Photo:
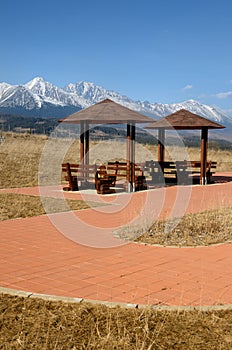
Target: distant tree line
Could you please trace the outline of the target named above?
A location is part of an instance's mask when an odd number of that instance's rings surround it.
[[[39,134],[43,134],[50,135],[50,134],[58,124],[58,119],[54,118],[45,118],[27,117],[23,116],[6,114],[0,114],[0,130],[2,131],[21,132],[25,132]]]
[[[0,132],[15,132],[50,135],[54,130],[58,131],[54,134],[60,137],[75,137],[76,133],[75,129],[73,125],[68,124],[63,128],[57,128],[58,124],[60,126],[58,118],[42,118],[25,116],[0,113]],[[90,129],[91,140],[96,140],[125,139],[126,137],[126,125],[121,125],[117,127],[109,125],[97,125]],[[150,133],[140,128],[136,128],[136,142],[145,144],[158,145],[157,137]],[[187,134],[188,135],[181,134],[181,139],[184,145],[190,147],[200,147],[200,139],[199,135],[195,135]],[[209,145],[215,149],[232,149],[232,143],[226,140],[220,139],[213,139],[210,136]],[[179,137],[169,135],[166,139],[165,143],[168,145],[179,145],[180,141]]]

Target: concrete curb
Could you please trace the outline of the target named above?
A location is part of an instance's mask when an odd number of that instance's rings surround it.
[[[171,306],[162,304],[153,304],[149,305],[141,304],[135,304],[119,302],[110,302],[97,300],[93,300],[80,298],[76,298],[61,296],[42,294],[30,292],[19,290],[9,289],[11,288],[0,287],[0,293],[5,294],[27,298],[37,298],[49,301],[60,301],[66,303],[90,303],[94,305],[102,305],[113,308],[114,307],[130,308],[141,309],[146,309],[144,308],[160,311],[197,311],[201,312],[227,310],[232,310],[232,304],[224,304],[226,305],[219,304],[211,306],[205,306],[201,305],[197,306],[181,306],[175,305]]]

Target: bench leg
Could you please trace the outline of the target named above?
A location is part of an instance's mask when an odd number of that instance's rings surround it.
[[[72,178],[69,185],[70,185],[70,190],[73,191],[79,191],[77,178]]]

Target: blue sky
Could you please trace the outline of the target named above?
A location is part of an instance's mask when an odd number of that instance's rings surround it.
[[[167,103],[181,102],[188,99],[193,99],[225,109],[232,109],[232,45],[231,41],[232,27],[231,15],[232,11],[232,0],[204,0],[119,0],[115,1],[97,0],[80,1],[76,0],[43,0],[37,1],[15,0],[1,3],[0,30],[1,35],[0,48],[0,82],[6,81],[11,84],[23,84],[37,76],[41,76],[46,80],[61,87],[68,83],[82,80],[89,81],[133,98],[152,102]]]

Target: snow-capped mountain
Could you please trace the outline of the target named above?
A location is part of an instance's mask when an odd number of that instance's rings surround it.
[[[228,116],[224,112],[214,108],[214,107],[202,104],[194,100],[190,100],[180,103],[171,104],[151,103],[147,101],[135,101],[129,98],[114,91],[104,89],[103,87],[97,86],[92,83],[84,82],[82,81],[75,84],[70,84],[64,87],[64,91],[71,92],[82,97],[87,101],[89,105],[83,106],[83,108],[101,101],[106,98],[108,98],[129,108],[140,112],[149,115],[155,119],[166,116],[180,109],[187,109],[194,113],[213,120],[220,123],[225,118],[232,119]]]
[[[44,101],[55,104],[63,106],[75,106],[80,109],[84,107],[83,106],[87,105],[87,103],[83,97],[78,95],[71,92],[66,92],[65,90],[58,87],[50,83],[45,81],[43,78],[37,77],[26,84],[25,85],[26,88],[31,91],[34,95],[38,96]]]
[[[96,103],[106,98],[109,98],[127,107],[157,119],[172,113],[183,108],[202,116],[223,124],[232,128],[232,118],[222,111],[211,106],[202,104],[194,100],[190,100],[180,103],[171,104],[151,103],[147,101],[135,101],[114,91],[109,90],[91,83],[82,81],[75,84],[70,83],[63,88],[58,87],[40,77],[36,77],[24,85],[11,85],[7,83],[0,83],[0,112],[6,113],[46,117],[63,117]]]
[[[33,95],[33,93],[24,86],[18,85],[20,86],[12,86],[5,84],[0,86],[1,96],[0,105],[2,106],[0,107],[11,108],[16,106],[21,107],[30,110],[32,110],[36,108],[41,108],[42,102],[38,95]]]
[[[84,98],[87,102],[86,104],[81,106],[84,108],[101,101],[106,98],[109,98],[131,109],[152,117],[156,119],[166,116],[178,110],[182,109],[186,109],[194,113],[222,124],[226,126],[230,129],[229,134],[232,130],[232,117],[228,115],[223,111],[217,108],[207,105],[202,104],[198,101],[192,100],[185,101],[181,103],[169,104],[155,103],[151,103],[148,101],[135,101],[129,98],[114,91],[103,88],[92,83],[82,81],[75,84],[70,84],[64,87],[65,91],[73,93]]]
[[[84,82],[82,81],[75,84],[68,84],[68,85],[64,87],[64,90],[70,93],[74,93],[75,95],[83,97],[86,101],[87,103],[86,107],[101,101],[107,98],[108,98],[129,108],[136,110],[138,107],[136,102],[126,96],[120,94],[114,91],[110,90],[106,90],[105,88],[101,87],[89,82]],[[83,108],[85,107],[84,105]]]
[[[6,83],[0,83],[0,112],[6,113],[45,117],[62,117],[81,109],[84,102],[83,98],[67,92],[46,81],[42,78],[35,78],[24,85],[10,85]]]

